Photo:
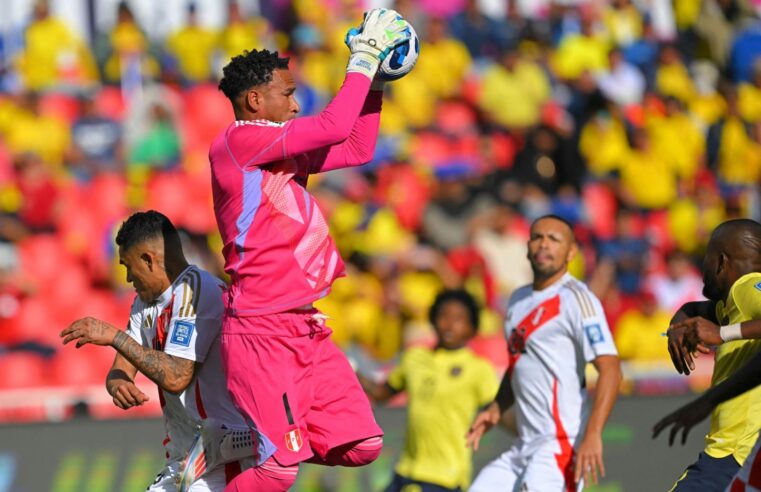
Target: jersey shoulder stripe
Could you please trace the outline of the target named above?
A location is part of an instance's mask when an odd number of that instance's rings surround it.
[[[584,287],[575,279],[571,279],[564,284],[563,286],[569,290],[574,296],[581,311],[583,319],[587,319],[595,317],[596,313],[595,314],[594,304],[591,299],[588,290]]]
[[[181,279],[183,293],[182,294],[182,303],[178,312],[180,317],[191,317],[196,316],[201,292],[201,279],[200,272],[195,268],[190,267],[185,273]]]

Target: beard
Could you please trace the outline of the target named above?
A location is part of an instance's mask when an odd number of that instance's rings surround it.
[[[718,286],[716,280],[712,278],[704,276],[703,280],[704,284],[702,291],[703,296],[710,300],[718,302],[718,301],[722,300],[722,295],[721,290]]]

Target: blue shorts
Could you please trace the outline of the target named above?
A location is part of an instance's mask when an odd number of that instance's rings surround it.
[[[696,462],[688,466],[685,472],[672,488],[670,492],[693,492],[724,491],[727,486],[731,483],[732,479],[741,467],[732,455],[722,458],[714,458],[701,451]]]
[[[439,485],[427,482],[417,481],[395,474],[393,480],[387,487],[384,492],[461,492],[461,488],[449,488]]]

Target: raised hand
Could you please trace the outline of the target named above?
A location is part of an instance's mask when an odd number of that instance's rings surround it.
[[[703,317],[692,317],[673,324],[668,331],[668,350],[674,366],[678,372],[687,375],[695,369],[693,354],[696,351],[706,354],[710,353],[710,346],[722,344],[718,326]]]
[[[394,48],[405,41],[410,39],[411,35],[406,23],[396,11],[389,9],[374,9],[365,13],[363,24],[359,29],[353,28],[348,31],[345,40],[352,54],[346,72],[361,72],[372,79],[379,65]]]
[[[62,331],[59,335],[63,340],[63,344],[65,345],[75,340],[77,348],[89,343],[96,345],[107,346],[112,343],[118,330],[111,325],[103,321],[91,317],[87,317],[75,321],[68,327]]]

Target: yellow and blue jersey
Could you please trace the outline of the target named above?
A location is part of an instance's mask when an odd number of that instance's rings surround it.
[[[711,457],[721,458],[731,455],[742,465],[750,453],[757,439],[761,423],[761,385],[716,407],[712,413],[710,430],[706,438],[705,452]],[[743,276],[733,284],[726,300],[718,303],[716,307],[717,318],[722,325],[732,324],[761,318],[761,273],[754,272]],[[736,340],[719,345],[715,355],[715,362],[711,386],[717,385],[730,376],[756,354],[761,346],[761,340]]]
[[[432,483],[445,487],[466,489],[471,480],[471,451],[466,446],[465,436],[479,408],[493,400],[497,392],[498,382],[494,367],[486,360],[477,356],[468,348],[453,350],[420,348],[409,349],[402,357],[400,365],[389,374],[388,385],[398,391],[406,391],[408,395],[408,421],[405,447],[396,468],[398,474],[414,480]]]

